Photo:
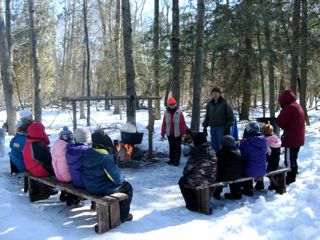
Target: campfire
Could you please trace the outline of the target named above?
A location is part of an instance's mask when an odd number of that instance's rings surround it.
[[[130,159],[133,152],[133,146],[132,146],[129,144],[118,143],[115,147],[116,149],[116,157],[118,161],[125,161]]]

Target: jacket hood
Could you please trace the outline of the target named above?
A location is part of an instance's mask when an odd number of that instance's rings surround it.
[[[28,138],[31,139],[42,141],[47,145],[51,144],[50,143],[50,141],[48,137],[45,132],[45,128],[43,124],[39,122],[35,122],[35,121],[31,123],[31,124],[28,128]]]
[[[262,135],[258,136],[247,137],[245,138],[248,143],[254,147],[259,148],[260,148],[266,145],[266,141],[264,136]]]
[[[274,148],[278,148],[281,147],[281,140],[275,135],[270,136],[266,137],[267,146]]]
[[[281,107],[282,108],[287,105],[295,101],[296,101],[296,97],[294,93],[290,90],[286,90],[279,96],[278,100]]]

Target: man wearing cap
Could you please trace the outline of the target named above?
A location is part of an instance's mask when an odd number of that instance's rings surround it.
[[[221,146],[221,140],[224,135],[230,135],[230,129],[233,124],[234,118],[233,110],[227,100],[221,96],[221,91],[218,87],[214,87],[211,92],[211,97],[212,97],[211,101],[207,103],[206,110],[205,118],[202,124],[205,132],[207,132],[207,127],[210,126],[210,130],[211,140],[212,146],[217,153]]]
[[[184,116],[180,108],[177,106],[175,98],[169,97],[167,101],[167,109],[164,114],[161,131],[162,140],[166,134],[169,142],[169,154],[170,160],[166,163],[178,166],[180,162],[182,137],[186,132],[186,125],[185,121]]]

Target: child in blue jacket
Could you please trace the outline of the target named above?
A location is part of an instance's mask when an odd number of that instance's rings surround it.
[[[132,215],[128,212],[130,212],[130,206],[132,199],[133,192],[131,184],[125,180],[119,168],[116,164],[113,153],[109,152],[113,147],[112,142],[107,134],[101,129],[99,129],[92,134],[92,147],[85,152],[83,160],[83,180],[85,188],[89,193],[102,196],[107,195],[118,192],[126,193],[129,198],[120,202],[120,218],[121,222],[130,221],[132,220]]]

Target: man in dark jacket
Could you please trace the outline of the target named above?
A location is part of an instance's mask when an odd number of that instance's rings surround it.
[[[203,124],[204,132],[207,132],[207,127],[210,126],[210,131],[212,147],[217,153],[221,147],[221,140],[224,135],[230,135],[230,129],[233,124],[234,120],[234,116],[233,111],[230,105],[225,98],[221,97],[221,90],[216,87],[212,89],[211,94],[212,100],[207,104],[206,109],[205,120],[204,118]]]
[[[300,147],[304,145],[305,133],[305,125],[304,112],[302,108],[298,103],[295,94],[290,90],[285,90],[279,97],[278,101],[282,109],[277,119],[277,123],[279,127],[283,129],[282,143],[282,147],[285,147],[285,165],[291,168],[291,171],[287,173],[286,183],[289,184],[296,181],[296,175],[298,171],[298,166],[297,162],[298,154]]]

